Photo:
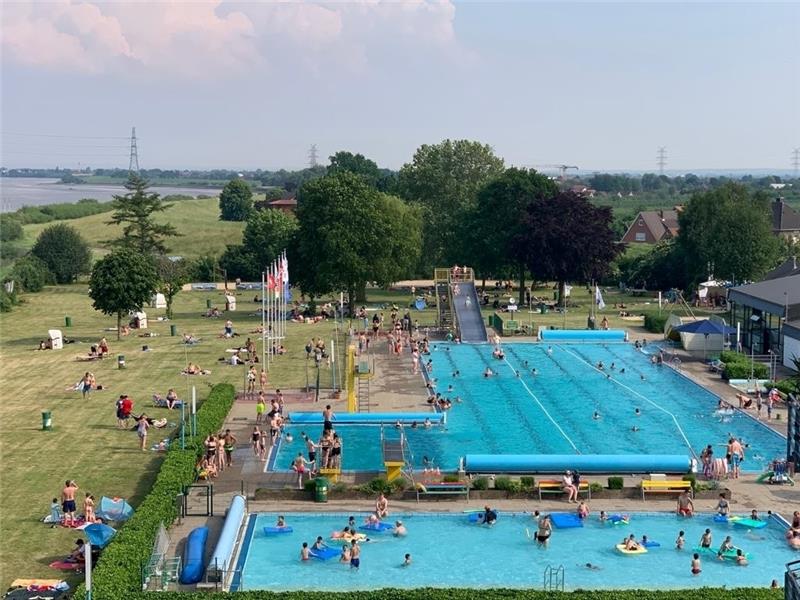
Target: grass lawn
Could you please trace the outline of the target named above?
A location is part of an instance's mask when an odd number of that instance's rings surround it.
[[[245,223],[220,221],[218,198],[210,198],[178,201],[169,209],[157,217],[158,222],[170,222],[182,235],[168,241],[171,254],[194,258],[208,254],[219,255],[224,251],[227,244],[240,244]],[[78,230],[89,242],[95,258],[102,256],[109,251],[101,243],[106,240],[113,239],[121,236],[121,227],[107,225],[111,213],[102,213],[65,221],[57,221],[66,223]],[[24,247],[31,247],[41,231],[56,222],[49,223],[24,225]]]

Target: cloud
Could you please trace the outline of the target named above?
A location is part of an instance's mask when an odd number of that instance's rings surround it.
[[[311,73],[334,68],[357,72],[366,68],[372,56],[388,52],[422,52],[433,50],[452,53],[457,47],[454,25],[455,7],[452,2],[419,0],[400,2],[373,0],[324,4],[299,0],[261,3],[210,1],[188,2],[175,0],[152,3],[128,2],[84,2],[61,0],[52,3],[22,2],[7,5],[2,25],[2,49],[6,60],[26,66],[47,69],[71,69],[78,72],[93,73],[111,72],[167,75],[180,78],[219,78],[231,74],[257,74],[261,68],[298,66]]]

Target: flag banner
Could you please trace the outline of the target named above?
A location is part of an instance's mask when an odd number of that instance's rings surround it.
[[[596,286],[595,293],[595,299],[597,306],[599,310],[604,310],[606,306],[601,293],[599,286]]]

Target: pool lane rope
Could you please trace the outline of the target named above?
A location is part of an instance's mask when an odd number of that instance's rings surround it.
[[[670,416],[693,457],[697,459],[697,455],[674,414],[635,390],[611,376],[609,380],[632,393],[636,396],[649,403],[666,414]],[[556,346],[561,350],[570,354],[578,360],[586,364],[591,368],[601,374],[608,375],[605,371],[601,370],[581,356],[562,346]]]
[[[520,377],[518,380],[538,405],[544,413],[553,424],[572,447],[578,455],[582,453],[580,451],[574,443],[557,422],[550,414],[532,391],[524,380]],[[502,359],[512,371],[516,373],[516,369],[510,363],[507,358]]]

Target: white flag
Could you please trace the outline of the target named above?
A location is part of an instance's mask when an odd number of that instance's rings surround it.
[[[599,286],[596,286],[595,295],[595,299],[597,306],[599,310],[604,310],[606,306],[603,300],[602,294],[600,290]]]

